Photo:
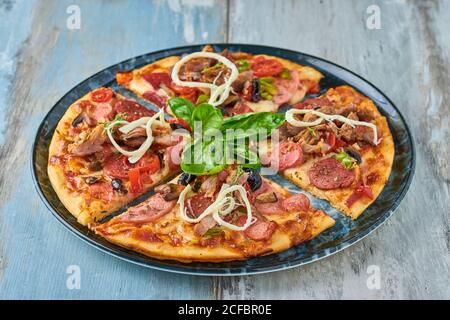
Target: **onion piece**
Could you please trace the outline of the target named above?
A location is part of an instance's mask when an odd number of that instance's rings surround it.
[[[331,122],[334,120],[337,120],[349,124],[353,128],[358,125],[368,127],[372,129],[374,133],[373,141],[376,146],[380,143],[381,139],[378,139],[378,134],[376,125],[368,122],[360,121],[349,119],[341,115],[329,115],[315,110],[309,109],[291,109],[286,112],[285,118],[287,122],[294,126],[299,127],[307,127],[319,125],[323,120]],[[308,113],[312,113],[320,118],[310,122],[297,120],[294,116],[297,114],[305,114]]]

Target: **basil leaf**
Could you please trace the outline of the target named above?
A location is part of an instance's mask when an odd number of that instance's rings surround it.
[[[259,113],[249,113],[241,115],[237,115],[230,118],[224,120],[221,129],[224,133],[227,129],[231,129],[235,130],[240,129],[247,133],[238,136],[241,138],[250,136],[261,129],[267,129],[267,135],[271,134],[273,129],[277,128],[284,123],[285,119],[285,115],[282,113],[261,112]]]
[[[249,149],[249,147],[245,144],[237,144],[234,149],[234,153],[236,156],[236,162],[246,168],[251,168],[256,169],[261,167],[261,163],[259,158],[257,154],[253,151]]]
[[[223,140],[215,141],[216,140],[206,141],[205,138],[194,142],[188,145],[182,153],[181,168],[184,172],[197,175],[210,175],[218,173],[224,169],[227,166],[226,161],[227,157],[224,154],[226,150],[225,149]]]
[[[178,98],[171,98],[168,100],[168,104],[171,110],[176,117],[185,120],[193,129],[192,115],[195,109],[195,107],[192,103],[192,102],[186,99],[177,97]]]
[[[221,128],[223,121],[223,116],[220,110],[207,103],[203,103],[194,108],[192,115],[192,119],[191,120],[194,125],[196,121],[201,122],[202,130],[202,135],[206,134],[209,129],[215,129],[219,130]]]

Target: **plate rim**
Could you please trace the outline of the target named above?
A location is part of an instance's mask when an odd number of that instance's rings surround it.
[[[148,268],[173,273],[200,276],[237,276],[263,274],[286,270],[302,266],[324,259],[344,250],[362,240],[377,229],[396,212],[410,187],[415,174],[416,164],[416,153],[415,140],[410,128],[403,115],[394,103],[374,84],[351,70],[336,63],[320,57],[286,48],[246,43],[232,43],[217,42],[211,43],[198,44],[172,47],[146,53],[120,61],[98,71],[77,84],[56,101],[42,119],[36,131],[35,137],[31,147],[30,167],[34,186],[41,200],[54,217],[73,234],[85,242],[103,252],[111,255],[124,261]],[[42,130],[46,120],[56,108],[70,93],[74,88],[86,83],[98,75],[115,66],[144,58],[145,56],[163,54],[168,51],[188,50],[203,46],[208,44],[214,46],[237,47],[249,47],[283,51],[287,53],[300,55],[304,57],[315,59],[332,65],[351,74],[369,85],[385,98],[388,103],[394,108],[403,124],[410,141],[409,145],[411,152],[411,167],[406,178],[403,187],[382,216],[378,217],[370,226],[334,247],[327,249],[322,249],[312,256],[303,261],[290,264],[284,263],[261,270],[250,270],[246,267],[235,271],[225,267],[223,271],[199,269],[180,262],[186,267],[174,266],[165,266],[161,264],[162,260],[143,256],[146,261],[142,261],[136,257],[128,257],[105,246],[77,229],[61,215],[57,211],[48,200],[41,189],[36,168],[36,151],[39,138],[39,134]],[[111,244],[122,250],[128,250],[116,245]]]

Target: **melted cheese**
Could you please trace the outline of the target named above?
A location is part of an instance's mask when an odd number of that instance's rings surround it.
[[[228,97],[230,93],[231,89],[231,84],[237,79],[239,72],[237,68],[233,62],[217,53],[205,52],[196,52],[185,56],[174,65],[172,72],[172,79],[175,84],[182,86],[188,87],[205,88],[210,89],[210,97],[208,103],[214,106],[217,106],[223,103]],[[219,86],[215,84],[221,73],[214,79],[213,83],[195,82],[189,82],[180,80],[178,74],[180,70],[182,65],[194,58],[208,58],[215,59],[222,63],[231,70],[230,78],[225,78],[225,83]]]
[[[183,220],[190,223],[197,223],[207,216],[211,214],[215,221],[220,225],[236,231],[242,231],[248,228],[254,221],[252,214],[251,206],[244,187],[240,185],[231,185],[224,184],[218,194],[215,201],[199,216],[196,218],[191,218],[187,216],[186,209],[184,205],[186,196],[192,188],[188,184],[180,194],[178,202],[180,210],[180,215]],[[236,207],[236,201],[231,194],[234,192],[239,192],[245,205],[247,213],[247,218],[245,224],[242,226],[237,226],[229,223],[222,219],[222,216],[225,216],[231,213]]]
[[[330,115],[311,109],[291,109],[286,112],[285,118],[287,122],[294,126],[299,127],[307,127],[319,125],[324,120],[331,122],[331,121],[336,120],[347,124],[354,128],[357,125],[361,126],[365,126],[370,128],[374,131],[374,136],[373,141],[375,145],[378,145],[380,141],[378,138],[378,134],[376,125],[368,122],[360,121],[349,119],[341,115]],[[296,114],[305,114],[307,113],[311,113],[319,117],[317,119],[310,122],[297,120],[295,117]]]

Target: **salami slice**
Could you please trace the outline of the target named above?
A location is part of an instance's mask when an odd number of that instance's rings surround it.
[[[110,184],[106,182],[99,182],[91,185],[89,185],[89,191],[92,197],[98,199],[106,201],[111,201],[113,197],[113,190]]]
[[[118,178],[122,179],[128,177],[128,172],[132,166],[128,161],[126,156],[121,154],[113,154],[113,155],[107,158],[104,165],[104,173],[108,176],[112,178]]]
[[[281,200],[284,200],[283,199],[282,195],[277,192],[276,191],[270,184],[264,181],[261,187],[251,194],[254,196],[252,197],[256,197],[260,194],[268,192],[272,192],[276,194],[277,200],[276,202],[261,203],[255,202],[254,205],[258,212],[262,214],[263,215],[284,214],[285,212],[281,205]]]
[[[348,187],[352,184],[355,179],[355,173],[353,169],[351,170],[346,169],[340,162],[333,158],[327,158],[317,162],[309,169],[308,174],[310,180],[313,185],[320,189],[324,190],[328,190]]]
[[[279,171],[284,170],[301,164],[303,160],[303,155],[301,146],[299,144],[291,142],[286,142],[279,145]]]
[[[153,195],[150,199],[136,207],[132,208],[120,217],[119,221],[126,222],[144,223],[151,222],[155,221],[168,213],[172,210],[176,203],[176,200],[168,201],[164,200],[163,195],[158,193]]]
[[[303,194],[299,193],[300,194],[293,195],[285,199],[281,202],[281,207],[288,212],[291,212],[304,211],[308,210],[310,206],[310,202],[307,196]]]
[[[248,227],[244,232],[245,236],[253,240],[260,241],[265,241],[270,239],[276,229],[277,225],[276,223],[272,221],[258,220],[257,221]]]
[[[154,115],[155,111],[148,109],[136,102],[131,100],[119,100],[114,104],[114,108],[116,113],[122,113],[124,118],[128,121],[134,121],[139,119],[143,117],[150,117]]]
[[[192,217],[197,217],[201,215],[213,202],[213,200],[212,199],[201,194],[198,194],[186,200],[186,206],[188,209],[188,214]]]

